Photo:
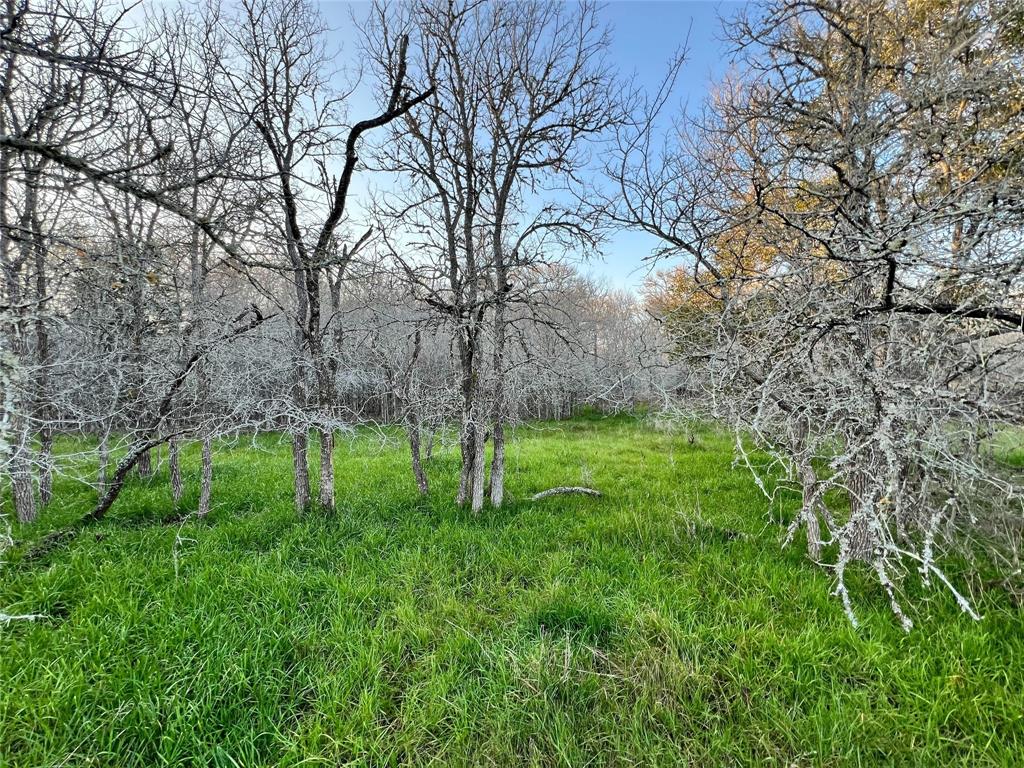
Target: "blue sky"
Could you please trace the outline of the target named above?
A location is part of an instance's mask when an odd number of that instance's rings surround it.
[[[729,64],[726,46],[721,41],[721,16],[728,17],[741,5],[737,2],[686,2],[679,0],[620,0],[607,4],[602,13],[612,27],[612,55],[624,73],[635,73],[638,84],[653,90],[662,82],[669,61],[683,42],[688,40],[688,56],[677,89],[676,98],[681,105],[700,106],[709,85],[724,74]],[[605,247],[605,262],[588,265],[592,274],[604,277],[612,286],[635,289],[642,284],[651,267],[643,261],[655,244],[650,236],[634,232],[621,232]]]
[[[699,106],[710,83],[722,75],[728,67],[728,52],[721,40],[719,16],[729,17],[739,6],[740,2],[725,0],[692,1],[676,0],[617,0],[604,6],[600,14],[612,29],[610,56],[625,76],[633,75],[642,87],[653,89],[659,85],[673,56],[689,37],[688,58],[677,90],[676,99],[680,104]],[[641,233],[621,232],[608,243],[604,260],[591,262],[582,268],[596,277],[602,278],[614,287],[636,289],[643,283],[649,268],[642,260],[652,251],[653,241]],[[369,7],[369,3],[341,0],[322,0],[320,4],[322,13],[336,36],[334,43],[351,52],[356,48],[349,23],[352,16],[361,17]],[[358,119],[362,112],[373,110],[368,94],[356,91],[350,104],[351,117]]]

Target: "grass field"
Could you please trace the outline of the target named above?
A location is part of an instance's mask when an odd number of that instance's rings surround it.
[[[962,617],[952,599],[939,591],[914,593],[916,630],[905,636],[867,577],[857,582],[861,628],[853,629],[830,594],[830,576],[802,558],[802,545],[781,551],[777,521],[793,508],[771,508],[743,469],[732,467],[729,440],[706,431],[691,442],[629,418],[595,418],[520,428],[510,452],[509,505],[476,518],[452,504],[458,457],[441,453],[428,466],[434,486],[429,500],[417,497],[403,448],[366,432],[337,449],[338,512],[297,517],[292,513],[288,449],[269,437],[253,446],[224,447],[216,456],[215,509],[208,521],[174,522],[165,469],[149,481],[133,481],[107,520],[41,558],[26,558],[31,541],[87,510],[93,493],[64,482],[38,527],[14,530],[19,543],[0,572],[0,610],[45,613],[48,619],[0,627],[0,766],[555,765],[1011,765],[1024,763],[1024,619],[998,590],[977,595],[981,623]],[[602,489],[603,499],[561,496],[531,504],[528,495],[551,486],[582,483]],[[187,478],[194,487],[199,457],[186,453]]]

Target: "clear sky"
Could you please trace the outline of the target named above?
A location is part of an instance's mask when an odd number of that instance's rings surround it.
[[[676,95],[678,103],[699,106],[710,83],[722,75],[728,67],[728,51],[720,39],[720,16],[729,17],[741,4],[736,0],[616,0],[605,4],[600,13],[611,29],[611,57],[623,75],[634,76],[640,86],[654,89],[661,83],[670,60],[688,39],[688,57]],[[653,241],[641,233],[621,232],[607,244],[605,260],[586,265],[584,269],[615,287],[635,289],[643,283],[649,268],[642,260],[652,251]],[[327,22],[337,35],[336,44],[351,52],[356,48],[350,21],[353,16],[360,19],[369,7],[368,2],[341,0],[321,0],[321,10]],[[356,92],[352,98],[351,117],[358,119],[357,110],[373,110],[367,94]]]
[[[729,65],[727,48],[721,41],[720,17],[728,17],[740,7],[740,2],[727,2],[668,0],[619,0],[607,4],[602,12],[612,28],[612,55],[623,73],[635,74],[638,84],[653,90],[661,83],[670,60],[683,43],[687,42],[688,57],[677,88],[676,97],[681,105],[699,107],[711,82],[723,75]],[[590,264],[592,274],[604,276],[615,287],[634,288],[641,286],[651,267],[642,260],[651,253],[654,243],[652,238],[642,233],[621,232],[606,246],[604,263]]]

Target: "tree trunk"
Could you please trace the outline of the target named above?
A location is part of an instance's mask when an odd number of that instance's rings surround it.
[[[41,505],[45,507],[52,501],[53,475],[53,433],[51,428],[47,423],[40,428],[39,475],[39,496]]]
[[[140,478],[148,478],[152,476],[153,472],[151,455],[149,450],[145,450],[138,458],[136,465],[136,470]]]
[[[475,453],[476,435],[476,428],[469,420],[463,422],[460,438],[461,466],[459,486],[457,496],[457,504],[461,506],[467,503],[472,495],[472,487],[474,475],[473,469]]]
[[[170,481],[173,503],[178,506],[183,494],[183,484],[180,465],[180,444],[179,440],[175,438],[170,440],[169,447],[169,463]]]
[[[99,465],[97,483],[98,491],[101,497],[105,492],[107,487],[110,461],[109,446],[109,435],[105,430],[100,441],[98,449],[99,455]]]
[[[39,428],[40,447],[39,452],[39,495],[41,506],[47,506],[52,498],[53,473],[52,458],[53,452],[52,409],[49,388],[49,372],[51,357],[48,330],[42,309],[48,297],[46,266],[46,250],[41,221],[33,204],[31,222],[35,270],[35,299],[37,303],[37,316],[35,322],[35,349],[36,363],[35,386],[36,411]]]
[[[876,542],[872,524],[874,501],[871,485],[871,471],[858,467],[852,472],[849,483],[848,496],[850,508],[850,516],[844,531],[845,548],[850,559],[871,561]]]
[[[197,513],[199,517],[204,517],[209,513],[211,505],[213,468],[212,457],[212,441],[208,436],[202,440],[202,461],[200,491],[200,495]]]
[[[505,415],[505,367],[504,358],[506,331],[504,318],[505,310],[505,289],[500,289],[494,315],[494,347],[492,360],[494,381],[493,388],[493,453],[491,463],[490,486],[490,495],[492,506],[499,508],[503,502],[504,492],[505,462],[504,425]],[[500,286],[505,286],[507,278],[504,267],[504,261],[501,249],[496,245],[495,253],[496,257],[497,277]]]
[[[204,319],[205,281],[208,273],[207,260],[207,243],[198,227],[192,227],[190,257],[190,297],[192,312],[195,319],[194,331],[196,338],[203,339],[206,329]],[[201,442],[201,460],[200,491],[197,509],[197,515],[202,519],[210,513],[212,492],[212,438],[208,435],[203,435]],[[200,359],[196,366],[197,401],[204,406],[209,401],[210,383],[205,361]],[[192,210],[197,210],[199,206],[198,186],[192,193]]]
[[[485,486],[485,473],[486,465],[485,456],[486,436],[484,431],[477,426],[474,433],[475,443],[474,447],[471,485],[472,489],[472,500],[471,509],[474,514],[479,514],[483,509]]]
[[[493,454],[491,464],[490,486],[491,490],[491,504],[496,508],[500,508],[503,502],[505,469],[505,440],[503,419],[499,416],[495,421],[493,429]]]
[[[821,550],[821,534],[817,508],[820,501],[818,497],[816,472],[808,459],[802,459],[799,466],[802,488],[802,507],[801,512],[806,532],[808,557],[815,561],[820,560]]]
[[[407,430],[410,448],[412,471],[421,495],[426,495],[429,491],[429,482],[426,474],[422,466],[421,455],[421,434],[417,418],[411,414],[407,418]]]
[[[310,502],[310,484],[308,464],[308,441],[306,432],[302,431],[294,434],[292,438],[293,471],[294,479],[294,500],[296,511],[300,513],[308,510]]]
[[[474,495],[475,462],[478,427],[476,409],[477,389],[478,385],[475,364],[477,336],[473,327],[462,327],[457,334],[461,375],[462,415],[460,441],[461,463],[460,478],[457,499],[458,506],[465,505]]]
[[[4,322],[5,348],[14,356],[14,370],[23,370],[28,350],[25,338],[27,321],[22,303],[22,270],[30,254],[31,244],[23,237],[17,251],[10,247],[14,241],[11,217],[12,198],[9,193],[8,182],[11,177],[11,154],[3,148],[0,152],[0,267],[3,271],[4,295],[0,296],[0,302],[8,304],[12,315],[10,325]],[[37,515],[32,468],[31,445],[32,439],[31,426],[27,417],[31,404],[23,386],[14,385],[13,392],[4,392],[5,417],[9,418],[10,438],[13,443],[9,463],[13,500],[18,520],[24,523],[35,521]],[[31,223],[27,218],[29,209],[34,206],[35,193],[34,185],[30,183],[26,185],[25,211],[19,224],[22,230],[30,229]],[[0,114],[0,129],[6,123]]]
[[[809,418],[806,414],[801,414],[797,419],[795,436],[793,442],[793,453],[797,457],[796,461],[802,492],[801,519],[805,528],[807,540],[808,557],[815,561],[820,560],[821,548],[821,538],[818,514],[818,507],[822,502],[818,494],[818,479],[808,452]]]
[[[37,516],[37,512],[32,473],[31,450],[29,445],[30,437],[28,426],[21,416],[15,418],[15,428],[11,431],[16,441],[10,460],[9,469],[11,480],[13,501],[18,520],[23,523],[35,522]]]
[[[94,522],[103,518],[119,495],[129,473],[136,465],[140,457],[146,453],[159,442],[152,441],[143,447],[130,449],[128,454],[118,463],[109,483],[104,483],[104,488],[101,492],[96,505],[93,510],[82,519],[82,523]]]
[[[334,434],[333,429],[319,430],[320,450],[319,504],[326,510],[335,510],[335,484],[333,460],[334,442]]]

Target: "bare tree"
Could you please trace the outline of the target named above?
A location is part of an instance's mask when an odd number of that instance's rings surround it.
[[[296,416],[291,426],[296,509],[303,510],[311,503],[307,448],[308,420],[303,417],[310,399],[320,410],[321,417],[333,407],[333,384],[324,350],[322,292],[327,266],[335,268],[335,279],[340,279],[352,252],[338,245],[335,234],[344,220],[360,139],[365,133],[400,118],[431,95],[429,84],[413,95],[408,92],[405,75],[405,42],[393,53],[386,103],[379,115],[357,122],[346,130],[339,129],[341,97],[332,95],[324,39],[325,27],[313,7],[302,0],[244,0],[239,17],[231,25],[237,63],[228,70],[233,84],[234,110],[248,115],[260,136],[268,159],[268,173],[281,216],[272,228],[283,244],[294,295],[294,368],[291,397]],[[334,427],[329,418],[319,426],[320,460],[319,504],[334,509],[333,455]],[[344,163],[337,177],[330,174],[326,163],[331,152],[342,146]],[[306,192],[323,193],[326,203],[316,212]]]
[[[507,399],[509,317],[512,305],[531,302],[530,270],[538,264],[564,259],[567,249],[593,246],[594,235],[577,208],[556,202],[576,173],[586,162],[585,145],[619,119],[611,76],[602,58],[608,41],[591,4],[571,8],[556,3],[500,4],[421,2],[396,10],[378,6],[366,31],[367,46],[378,65],[386,69],[402,40],[411,39],[410,79],[434,83],[436,98],[395,125],[379,164],[400,176],[401,191],[381,203],[382,215],[390,220],[388,246],[415,286],[419,297],[450,323],[458,351],[462,393],[461,439],[462,461],[458,500],[479,512],[485,496],[485,440],[489,430],[494,444],[490,483],[491,503],[500,507],[504,494],[505,425],[511,410]]]
[[[137,21],[127,10],[63,0],[11,1],[3,5],[0,46],[4,69],[0,123],[0,157],[3,162],[0,237],[10,318],[11,380],[20,384],[5,400],[5,420],[18,436],[8,462],[21,519],[33,518],[32,464],[38,468],[40,498],[45,504],[52,489],[51,435],[56,428],[79,428],[100,434],[101,497],[114,500],[124,479],[106,472],[112,432],[131,447],[159,445],[173,433],[166,422],[183,404],[169,401],[161,418],[154,421],[152,403],[162,403],[168,373],[158,356],[167,351],[169,316],[166,300],[177,278],[171,256],[182,219],[225,252],[239,254],[215,207],[199,209],[195,191],[240,170],[234,143],[245,133],[224,118],[202,127],[192,109],[207,90],[194,61],[169,56],[171,38],[147,22],[127,32]],[[209,152],[185,174],[172,137],[181,127],[183,114],[197,131],[217,134],[218,151]],[[194,369],[189,359],[205,360],[211,351],[212,336],[186,350],[170,381]],[[128,463],[148,475],[148,446]],[[75,306],[63,290],[100,306]],[[30,447],[37,434],[40,448],[37,455]],[[173,387],[175,397],[184,389],[182,381]]]
[[[61,193],[50,190],[49,158],[0,143],[0,261],[2,265],[4,302],[12,315],[10,323],[5,325],[5,343],[12,357],[25,370],[11,394],[11,426],[14,439],[10,468],[16,514],[23,523],[36,519],[36,506],[32,475],[33,463],[40,466],[39,495],[44,506],[52,495],[52,438],[49,384],[50,348],[45,306],[49,296],[46,256],[48,234],[45,219],[46,210],[58,206]],[[82,74],[54,66],[49,58],[80,46],[77,21],[59,15],[54,5],[46,5],[38,12],[26,3],[5,0],[0,20],[5,45],[0,50],[0,136],[17,136],[26,142],[64,144],[90,124],[83,102],[87,92]],[[39,42],[30,53],[8,43],[8,34],[15,32]],[[38,428],[40,446],[37,456],[31,443]]]
[[[712,410],[737,427],[737,449],[746,457],[746,437],[776,458],[776,468],[800,489],[803,503],[786,537],[804,528],[812,558],[830,560],[845,610],[855,620],[844,574],[855,563],[865,563],[888,593],[893,611],[907,630],[912,625],[898,587],[909,571],[948,587],[966,613],[976,616],[969,600],[940,568],[940,552],[966,548],[997,521],[1020,519],[1021,484],[989,449],[989,436],[1024,422],[1020,372],[1022,345],[1022,157],[1016,140],[1023,118],[1012,102],[1022,91],[1019,44],[1011,4],[981,3],[964,12],[901,3],[774,2],[743,15],[727,27],[742,57],[738,76],[722,84],[700,125],[678,125],[680,139],[663,151],[654,149],[650,120],[621,142],[617,215],[660,236],[669,252],[685,256],[691,267],[675,279],[676,304],[666,316]],[[837,489],[848,505],[834,504]]]

